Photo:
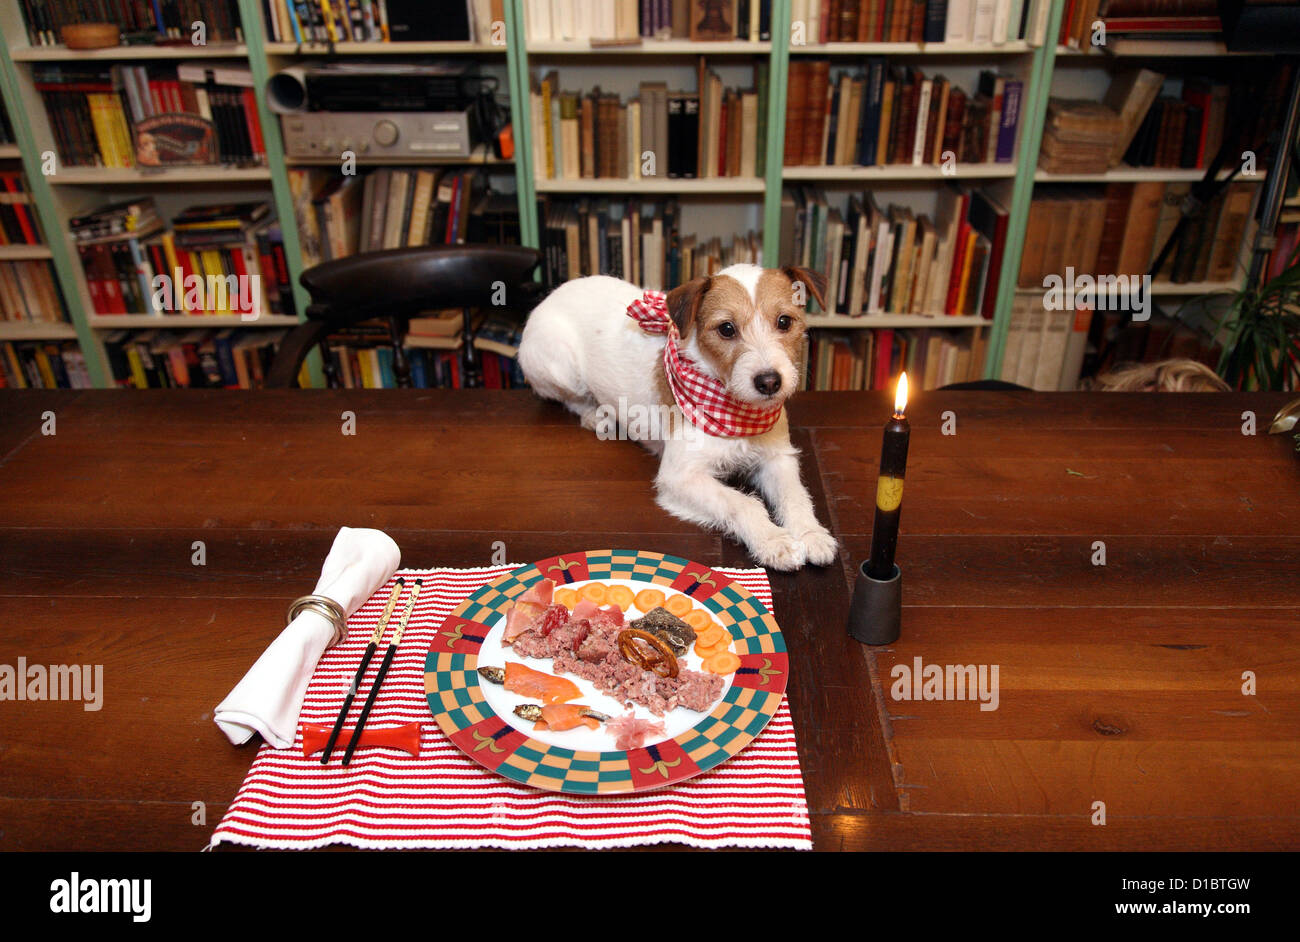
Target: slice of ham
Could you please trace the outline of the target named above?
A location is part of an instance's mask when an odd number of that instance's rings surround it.
[[[615,625],[622,625],[624,621],[623,612],[617,605],[609,605],[602,608],[595,603],[587,599],[581,599],[576,604],[571,614],[573,620],[585,618],[594,621],[603,621]]]
[[[544,606],[520,600],[515,603],[507,615],[507,620],[503,639],[504,643],[509,644],[522,633],[533,628],[545,610]]]
[[[524,602],[537,605],[544,609],[552,603],[553,591],[555,587],[555,582],[544,578],[533,584],[517,601]]]
[[[666,735],[664,723],[660,721],[639,719],[634,714],[630,713],[623,716],[611,718],[606,724],[607,731],[616,738],[615,747],[624,751],[641,748],[652,737],[659,739]]]

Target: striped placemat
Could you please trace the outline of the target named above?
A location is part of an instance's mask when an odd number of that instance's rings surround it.
[[[636,795],[583,797],[547,792],[514,783],[479,766],[443,735],[429,712],[424,687],[425,657],[442,621],[471,592],[518,567],[506,566],[480,569],[403,570],[395,575],[425,580],[406,633],[366,726],[423,723],[419,757],[384,748],[360,748],[347,768],[302,755],[300,732],[293,749],[277,750],[263,744],[231,806],[213,833],[211,844],[234,843],[270,848],[305,849],[341,843],[371,849],[535,848],[567,846],[610,848],[672,842],[707,848],[733,846],[811,849],[811,834],[792,721],[785,700],[765,730],[738,755],[714,769],[676,785]],[[331,726],[389,593],[391,581],[350,618],[347,639],[325,653],[308,687],[300,722]],[[764,570],[717,570],[743,585],[771,609],[771,590]],[[351,726],[382,658],[383,646],[369,668],[349,721]]]

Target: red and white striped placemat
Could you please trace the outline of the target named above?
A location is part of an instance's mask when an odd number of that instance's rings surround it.
[[[229,842],[267,848],[306,849],[341,843],[371,849],[536,848],[574,846],[595,849],[672,842],[707,848],[732,846],[811,849],[811,834],[792,721],[786,700],[761,734],[744,751],[716,768],[674,786],[635,795],[586,797],[554,793],[520,785],[480,767],[444,736],[430,714],[424,689],[425,656],[443,619],[471,592],[518,567],[507,566],[481,569],[402,570],[397,575],[425,580],[405,635],[366,726],[423,723],[419,757],[383,748],[359,748],[346,769],[336,759],[322,767],[318,755],[303,756],[300,731],[292,749],[277,750],[263,744],[234,800],[212,836],[211,846]],[[331,726],[390,591],[385,586],[350,619],[347,639],[324,654],[308,687],[299,722]],[[764,570],[718,570],[741,583],[771,609],[771,590]],[[382,645],[363,681],[347,725],[353,723],[382,659]]]

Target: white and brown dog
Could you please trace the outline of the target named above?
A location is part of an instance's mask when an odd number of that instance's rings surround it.
[[[791,445],[784,403],[798,385],[797,365],[805,329],[804,300],[810,292],[821,304],[826,279],[803,268],[766,269],[739,263],[678,287],[665,296],[606,275],[580,278],[560,286],[530,314],[517,355],[524,374],[538,396],[559,401],[580,416],[584,426],[595,431],[612,416],[641,412],[672,413],[679,429],[690,423],[687,435],[668,434],[661,423],[628,422],[619,431],[662,457],[655,481],[659,505],[679,518],[729,533],[745,544],[756,562],[775,569],[794,570],[807,563],[826,566],[836,558],[837,542],[816,519],[812,501],[800,479],[797,450]],[[760,499],[723,484],[724,477],[746,473],[771,506],[775,522]]]

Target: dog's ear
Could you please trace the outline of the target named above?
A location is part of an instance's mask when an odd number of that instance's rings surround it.
[[[666,304],[669,314],[681,336],[685,337],[696,318],[704,296],[711,286],[711,277],[700,277],[687,282],[671,290],[666,297]]]
[[[825,298],[825,292],[828,284],[827,279],[822,273],[799,266],[785,266],[781,270],[797,288],[801,283],[804,287],[805,305],[806,307],[806,295],[810,293],[822,309],[826,309]]]

